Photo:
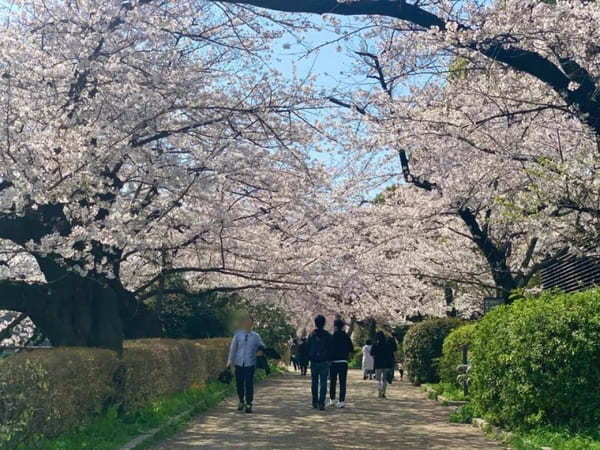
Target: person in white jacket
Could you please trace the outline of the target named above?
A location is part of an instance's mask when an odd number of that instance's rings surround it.
[[[374,370],[374,360],[371,354],[372,340],[367,340],[365,344],[362,349],[363,355],[362,360],[363,380],[372,379],[373,374]]]

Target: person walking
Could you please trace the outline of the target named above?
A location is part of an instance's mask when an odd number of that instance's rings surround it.
[[[301,376],[306,376],[308,367],[309,359],[309,353],[308,342],[306,337],[302,337],[301,342],[298,348],[298,360],[300,371]]]
[[[294,371],[297,371],[299,368],[298,352],[299,344],[297,338],[293,338],[293,340],[290,348],[291,362],[293,365]]]
[[[398,363],[398,368],[401,382],[403,379],[404,370],[403,365],[403,360],[400,360]]]
[[[395,341],[396,340],[388,339],[381,330],[377,334],[376,340],[371,349],[371,353],[374,359],[374,366],[376,374],[376,379],[378,390],[378,398],[386,398],[387,385],[389,381],[393,376],[395,361],[394,353],[397,349]]]
[[[350,338],[344,330],[345,323],[340,319],[334,320],[334,332],[332,338],[331,348],[330,380],[330,396],[329,405],[344,409],[347,384],[348,362],[349,355],[354,351],[354,347]],[[336,405],[336,385],[339,377],[339,401]]]
[[[312,402],[313,408],[325,409],[325,400],[327,389],[327,380],[328,376],[332,337],[330,333],[324,329],[326,320],[324,316],[318,315],[314,320],[316,328],[311,334],[308,340],[309,357],[311,368],[311,384]]]
[[[257,360],[257,356],[262,356],[265,347],[260,335],[252,330],[254,322],[252,317],[246,316],[243,322],[243,329],[239,331],[234,335],[230,348],[227,364],[228,369],[235,364],[235,374],[237,391],[239,399],[238,410],[248,413],[252,413],[252,408],[254,393],[254,377]]]
[[[362,349],[363,356],[362,360],[363,380],[372,379],[374,370],[374,360],[372,354],[371,356],[372,340],[368,339]]]

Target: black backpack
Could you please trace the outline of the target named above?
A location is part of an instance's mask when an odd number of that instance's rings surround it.
[[[328,342],[326,333],[322,333],[315,332],[310,340],[310,348],[309,353],[310,359],[314,361],[319,362],[327,361],[329,356],[328,351]]]

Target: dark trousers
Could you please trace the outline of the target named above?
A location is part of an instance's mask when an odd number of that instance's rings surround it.
[[[339,376],[340,389],[339,402],[345,402],[347,381],[348,365],[346,362],[338,363],[340,362],[331,363],[330,370],[330,398],[333,400],[336,396],[336,384]]]
[[[235,369],[236,384],[238,396],[241,403],[245,403],[252,404],[253,400],[254,392],[254,378],[255,366],[244,367],[240,366],[236,366]]]
[[[303,376],[307,375],[308,363],[308,361],[302,360],[300,360],[299,364],[302,377]]]
[[[311,388],[313,404],[325,405],[325,400],[327,388],[327,379],[329,371],[329,364],[327,361],[323,362],[317,362],[311,361]]]

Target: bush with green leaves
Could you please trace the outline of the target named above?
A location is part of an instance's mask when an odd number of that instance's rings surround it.
[[[193,292],[185,279],[176,273],[162,280],[165,294],[161,296],[157,295],[148,298],[145,302],[149,309],[155,312],[161,324],[163,337],[179,339],[204,339],[231,336],[243,315],[249,312],[255,319],[255,329],[261,336],[267,346],[276,350],[283,356],[288,352],[288,343],[295,332],[289,314],[280,307],[266,303],[253,302],[234,293],[223,293],[206,291],[202,292]],[[159,290],[157,282],[151,289]]]
[[[82,424],[92,416],[100,412],[111,401],[115,401],[118,394],[112,380],[120,365],[116,353],[110,350],[81,348],[58,348],[50,350],[39,350],[28,353],[23,353],[0,360],[0,448],[11,449],[24,445],[30,449],[40,437],[55,435],[65,430]]]
[[[441,318],[439,319],[427,320],[416,324],[410,327],[404,338],[404,352],[405,368],[408,374],[409,379],[413,384],[418,385],[429,382],[439,382],[439,376],[437,368],[438,363],[438,359],[442,354],[442,348],[444,340],[452,330],[462,325],[464,321],[454,318]]]
[[[240,299],[237,295],[205,291],[193,292],[187,282],[181,275],[176,274],[166,277],[162,281],[165,294],[152,296],[145,300],[146,306],[156,314],[161,325],[162,331],[162,337],[180,339],[203,339],[230,336],[236,311],[239,307]],[[159,281],[149,289],[159,291]]]
[[[84,424],[113,406],[118,411],[129,412],[136,410],[161,397],[202,385],[209,380],[214,380],[225,366],[230,342],[229,338],[197,340],[148,339],[125,341],[122,357],[109,349],[64,347],[45,350],[37,350],[0,359],[0,448],[5,449],[35,448],[39,439],[53,437]]]
[[[460,372],[458,368],[463,362],[463,346],[471,347],[472,343],[473,334],[476,327],[475,323],[462,326],[451,331],[445,339],[443,343],[442,355],[439,361],[439,372],[440,380],[444,383],[448,383],[458,387],[463,387],[456,381]]]
[[[292,325],[290,315],[280,307],[268,304],[262,304],[246,302],[245,307],[255,320],[254,330],[260,334],[266,346],[275,350],[281,355],[284,361],[288,357],[290,340],[296,333],[294,326]]]
[[[600,421],[600,289],[568,294],[546,292],[535,298],[524,298],[509,306],[498,307],[484,317],[475,330],[472,349],[471,394],[476,410],[491,422],[516,429],[533,428],[541,425],[566,426],[575,429],[598,425]]]
[[[474,410],[472,405],[469,403],[458,408],[451,414],[450,418],[450,422],[455,423],[471,423],[473,419],[474,415]]]
[[[350,359],[348,365],[349,369],[362,369],[362,363],[363,355],[362,348],[360,347],[355,346],[353,354],[350,355]]]

